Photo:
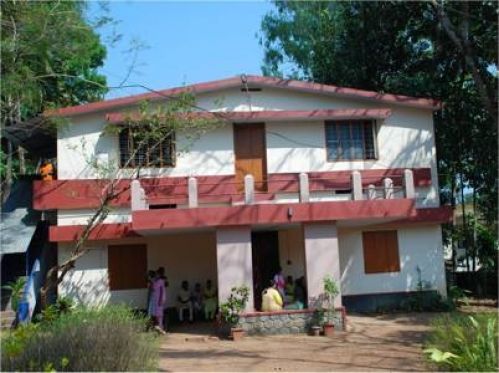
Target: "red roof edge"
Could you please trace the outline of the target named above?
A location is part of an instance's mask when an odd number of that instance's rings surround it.
[[[438,110],[442,107],[442,103],[437,100],[429,98],[421,98],[363,90],[359,89],[314,83],[310,82],[276,78],[272,77],[256,76],[250,75],[246,77],[248,85],[275,88],[289,89],[293,90],[355,98],[385,102],[398,105],[409,106],[424,109]],[[46,111],[45,116],[69,116],[85,114],[136,104],[141,101],[146,100],[159,100],[168,96],[172,96],[187,92],[200,93],[220,90],[239,86],[243,87],[240,76],[230,78],[201,83],[135,95],[96,102],[75,106]]]
[[[391,114],[391,110],[386,108],[378,109],[371,109],[360,108],[356,109],[327,109],[305,110],[274,110],[252,111],[254,112],[244,111],[214,112],[194,112],[184,114],[186,118],[217,118],[239,122],[262,120],[272,121],[285,120],[304,120],[349,119],[367,118],[372,119],[387,119]],[[106,113],[106,121],[111,124],[120,124],[128,119],[139,119],[141,115],[137,112],[127,114],[118,112]]]

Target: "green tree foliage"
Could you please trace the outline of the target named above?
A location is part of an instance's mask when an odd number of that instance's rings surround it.
[[[69,106],[101,99],[106,91],[106,78],[96,70],[103,65],[106,51],[91,23],[85,16],[86,4],[82,2],[64,1],[26,1],[6,0],[1,3],[1,67],[2,85],[1,102],[3,125],[11,125],[16,121],[28,119],[51,107]]]
[[[490,226],[497,220],[497,203],[497,54],[498,36],[497,3],[492,1],[472,2],[435,2],[306,2],[274,1],[275,9],[264,16],[261,26],[261,42],[265,51],[263,67],[264,74],[299,78],[322,83],[416,96],[427,96],[442,100],[445,106],[435,114],[435,124],[441,188],[445,198],[454,205],[463,198],[465,189],[472,190],[474,211]]]

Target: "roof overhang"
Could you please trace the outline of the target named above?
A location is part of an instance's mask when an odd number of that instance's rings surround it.
[[[267,122],[274,121],[300,121],[323,120],[369,119],[385,119],[391,115],[391,109],[318,109],[314,110],[289,110],[275,111],[239,111],[223,112],[219,111],[209,112],[194,112],[183,115],[189,119],[215,119],[233,122],[248,122],[263,121]],[[139,119],[139,113],[133,113],[129,114],[123,113],[110,113],[105,116],[109,124],[122,124],[128,119]]]
[[[346,87],[341,87],[310,82],[277,78],[273,77],[253,76],[245,76],[245,84],[241,76],[180,87],[157,91],[152,90],[147,93],[102,101],[76,106],[68,107],[46,112],[46,116],[61,116],[66,117],[124,108],[135,105],[144,100],[151,101],[165,100],[169,97],[185,93],[201,94],[233,88],[265,88],[284,89],[323,95],[328,95],[368,101],[381,102],[396,105],[406,106],[430,110],[439,110],[442,105],[440,101],[429,98],[422,98],[370,91]]]

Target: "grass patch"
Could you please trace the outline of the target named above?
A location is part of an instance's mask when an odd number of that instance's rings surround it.
[[[429,360],[441,370],[452,371],[498,371],[497,351],[498,347],[498,315],[495,313],[484,313],[471,315],[467,315],[458,313],[452,313],[435,319],[432,324],[433,330],[425,346],[425,352]]]
[[[44,320],[36,324],[31,324],[17,328],[2,339],[2,354],[1,367],[2,371],[148,371],[157,370],[158,358],[157,339],[155,335],[146,332],[146,319],[137,315],[130,309],[124,306],[108,306],[98,309],[75,308],[72,312],[64,313],[57,318]]]

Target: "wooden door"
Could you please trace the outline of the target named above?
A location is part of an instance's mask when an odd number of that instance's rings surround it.
[[[237,187],[238,191],[244,191],[244,177],[249,174],[253,175],[255,182],[255,190],[260,191],[267,191],[267,175],[266,154],[265,131],[265,123],[252,123],[250,124],[234,124],[235,167]]]

